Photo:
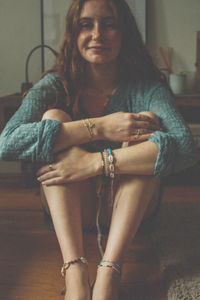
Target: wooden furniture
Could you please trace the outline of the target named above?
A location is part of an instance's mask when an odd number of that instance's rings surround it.
[[[183,94],[175,95],[176,104],[182,113],[183,113],[183,117],[189,122],[196,123],[194,122],[200,123],[200,93],[185,93],[187,94]],[[12,115],[17,109],[20,105],[22,101],[22,96],[18,93],[16,94],[10,95],[2,97],[0,97],[0,132],[1,132],[7,122]],[[190,113],[193,112],[192,114]]]
[[[166,183],[170,185],[199,185],[200,181],[200,142],[199,144],[200,138],[200,93],[184,93],[186,94],[181,94],[175,95],[175,98],[176,104],[178,108],[185,120],[188,124],[194,136],[195,142],[196,142],[199,149],[199,163],[192,167],[180,172],[170,176],[166,179]],[[195,129],[195,132],[192,130]]]
[[[197,32],[196,48],[196,79],[195,77],[196,81],[195,83],[196,89],[199,93],[200,91],[200,31]]]
[[[199,107],[200,109],[200,93],[184,93],[186,94],[181,94],[175,95],[176,105],[179,107]]]
[[[0,98],[0,132],[2,131],[5,125],[12,115],[17,109],[20,106],[22,99],[21,95],[18,93],[10,95],[7,96],[1,97]]]
[[[197,118],[197,123],[200,123],[200,93],[185,93],[187,94],[183,94],[175,95],[176,104],[180,110],[182,112],[185,119],[191,121],[193,124]],[[8,120],[17,109],[20,105],[22,101],[22,96],[18,93],[10,95],[7,96],[1,97],[0,98],[0,133]],[[189,113],[192,109],[194,114]],[[198,114],[198,118],[194,117],[195,114],[195,117],[197,113]]]
[[[15,93],[17,94],[7,95],[9,96],[0,97],[0,134],[3,129],[8,121],[20,106],[22,101],[22,97],[20,93]],[[34,165],[30,162],[26,161],[22,161],[20,165],[21,171],[21,176],[12,174],[13,173],[9,173],[9,177],[10,181],[22,181],[22,184],[26,187],[33,186],[31,185],[35,184],[35,180],[33,174],[34,173],[35,175],[35,170]],[[3,181],[3,183],[8,175],[4,173],[0,173],[1,181]],[[19,180],[19,176],[20,178],[22,180]]]
[[[187,93],[183,94],[175,95],[176,104],[187,123],[199,123],[200,125],[200,93]]]

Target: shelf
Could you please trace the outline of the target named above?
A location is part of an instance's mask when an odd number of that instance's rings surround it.
[[[8,120],[11,116],[18,108],[21,105],[22,99],[21,95],[18,93],[10,95],[9,95],[2,97],[0,97],[0,121],[1,119],[0,126],[0,132],[2,131],[4,127]]]
[[[184,94],[173,95],[175,96],[176,105],[179,107],[200,107],[200,93],[186,93]]]

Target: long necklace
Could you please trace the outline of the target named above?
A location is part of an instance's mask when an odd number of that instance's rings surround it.
[[[107,106],[114,94],[117,88],[118,87],[116,87],[112,89],[110,93],[109,93],[104,96],[101,97],[105,99],[103,99],[101,100],[101,104],[104,112],[106,107]],[[79,117],[83,117],[82,114],[79,109],[79,102],[81,98],[81,91],[77,96],[74,103],[73,108],[73,112],[75,116]],[[87,100],[87,96],[92,97],[92,98],[99,97],[100,95],[99,90],[97,94],[97,90],[87,90],[88,91],[84,91],[83,93]],[[102,93],[102,95],[104,94],[106,93]],[[93,92],[95,91],[95,93]]]
[[[100,100],[103,102],[103,107],[106,107],[109,102],[113,96],[116,90],[116,87],[112,89],[110,93],[107,93],[105,96],[105,93],[102,93],[102,98],[104,99]],[[89,91],[88,91],[85,93],[89,96],[93,96],[92,97],[98,96],[99,98],[100,94],[98,90],[98,93],[96,89],[95,92],[96,93]]]
[[[115,93],[116,89],[116,86],[111,92],[111,93],[106,95],[106,99],[103,105],[103,107],[106,107],[107,105],[108,104]]]

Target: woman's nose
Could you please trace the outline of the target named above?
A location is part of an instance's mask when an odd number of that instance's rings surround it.
[[[100,24],[96,24],[93,29],[92,33],[92,37],[95,39],[101,38],[103,34],[102,28],[101,28]]]

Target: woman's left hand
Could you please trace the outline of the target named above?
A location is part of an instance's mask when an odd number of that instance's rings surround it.
[[[43,184],[48,186],[53,185],[63,184],[73,182],[81,181],[94,176],[99,175],[98,173],[100,169],[101,161],[101,153],[91,153],[86,151],[79,147],[75,146],[61,153],[56,156],[56,162],[52,164],[44,166],[37,171],[38,180]]]

